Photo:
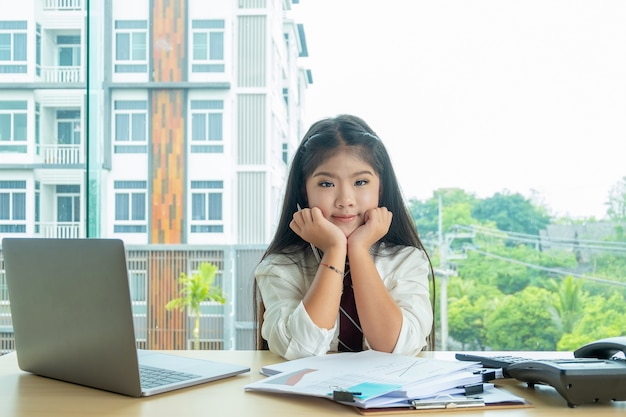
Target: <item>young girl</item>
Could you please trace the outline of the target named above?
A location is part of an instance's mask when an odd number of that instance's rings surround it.
[[[387,151],[379,138],[363,120],[355,116],[342,115],[314,123],[304,137],[292,161],[280,220],[274,237],[254,273],[264,310],[261,335],[271,350],[287,359],[325,354],[329,351],[358,351],[366,348],[414,356],[433,340],[433,308],[429,296],[429,276],[434,278],[431,262],[418,236],[416,228],[404,203]]]

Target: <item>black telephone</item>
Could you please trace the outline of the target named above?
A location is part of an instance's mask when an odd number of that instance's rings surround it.
[[[581,404],[615,401],[626,401],[626,360],[623,356],[626,352],[626,336],[600,339],[587,344],[574,351],[574,359],[536,360],[525,360],[513,363],[506,369],[509,376],[527,383],[531,388],[536,384],[544,384],[553,386],[566,401],[569,407],[574,407]]]
[[[574,351],[574,356],[577,358],[587,358],[610,359],[616,357],[622,359],[626,359],[626,336],[622,336],[620,337],[615,337],[602,339],[586,344]]]

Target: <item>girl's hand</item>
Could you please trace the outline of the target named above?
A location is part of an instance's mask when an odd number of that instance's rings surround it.
[[[365,223],[356,229],[348,238],[348,246],[353,247],[360,246],[367,250],[376,242],[388,233],[391,223],[393,214],[385,207],[379,207],[368,210],[365,214]]]
[[[290,223],[290,228],[303,239],[325,252],[334,246],[346,246],[347,240],[344,234],[340,229],[325,218],[321,210],[317,207],[305,208],[294,213],[293,219]]]

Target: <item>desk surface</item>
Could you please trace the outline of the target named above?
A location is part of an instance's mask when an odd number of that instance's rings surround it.
[[[19,370],[15,353],[0,356],[0,415],[16,417],[105,416],[144,416],[211,417],[246,416],[299,417],[326,415],[337,416],[359,416],[355,409],[325,399],[244,391],[244,386],[263,377],[259,372],[262,366],[283,361],[279,356],[267,351],[173,351],[174,354],[242,364],[250,367],[252,372],[230,378],[147,398],[132,398],[36,376]],[[525,384],[512,380],[503,380],[501,385],[516,394],[525,398],[534,404],[534,408],[507,409],[506,414],[511,417],[546,416],[623,416],[626,411],[626,402],[584,405],[571,409],[553,388],[544,386],[528,389]],[[505,410],[481,410],[457,411],[449,415],[492,416],[501,415]],[[436,352],[421,355],[447,359],[453,358],[453,352]]]

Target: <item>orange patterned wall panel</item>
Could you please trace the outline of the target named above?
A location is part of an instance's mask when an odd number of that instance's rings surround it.
[[[151,204],[151,227],[150,240],[152,244],[174,244],[183,243],[184,233],[183,224],[185,209],[185,114],[186,93],[184,89],[165,88],[151,89],[151,177],[152,181]],[[149,277],[151,289],[160,289],[149,294],[151,308],[148,315],[149,349],[186,349],[186,326],[185,313],[177,311],[166,312],[165,306],[169,300],[178,296],[178,284],[176,279],[187,267],[186,262],[173,259],[161,259],[165,255],[158,253],[152,253]],[[151,37],[153,73],[152,81],[158,83],[179,82],[185,80],[186,0],[152,0],[152,30]]]
[[[172,244],[183,243],[184,230],[183,225],[185,202],[185,139],[185,90],[166,88],[152,90],[151,104],[152,176],[151,243],[158,244]],[[154,82],[177,82],[185,79],[186,0],[153,0],[152,23],[152,53]]]
[[[150,292],[148,304],[149,308],[148,315],[149,320],[148,333],[148,349],[159,349],[174,350],[187,349],[186,318],[185,312],[176,310],[167,311],[165,305],[172,299],[178,297],[180,288],[176,279],[180,276],[180,272],[186,270],[186,253],[174,253],[155,251],[151,251],[149,257],[149,274],[151,281],[151,288],[160,290]]]
[[[184,99],[184,90],[156,90],[152,92],[152,174],[151,243],[158,244],[172,244],[183,243],[183,229],[185,190],[185,145],[184,134],[185,130],[183,113]]]
[[[152,27],[152,53],[154,76],[154,82],[163,82],[182,81],[186,78],[185,73],[186,46],[185,42],[186,34],[186,18],[185,14],[186,6],[186,0],[153,0]]]

